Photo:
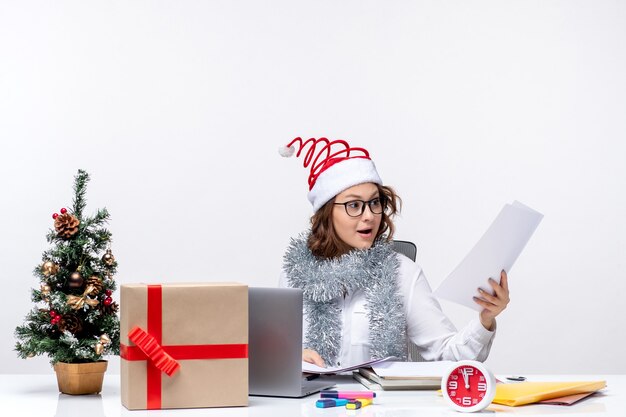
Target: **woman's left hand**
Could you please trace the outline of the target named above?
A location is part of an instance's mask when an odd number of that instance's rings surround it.
[[[499,315],[507,306],[510,301],[509,295],[508,280],[506,272],[503,270],[501,273],[500,281],[499,285],[494,279],[489,278],[489,283],[494,291],[494,295],[492,295],[480,288],[478,290],[479,296],[474,297],[474,301],[484,308],[480,313],[480,320],[482,325],[488,330],[493,330],[495,322],[495,317]]]

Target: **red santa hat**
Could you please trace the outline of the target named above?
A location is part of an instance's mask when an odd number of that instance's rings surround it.
[[[351,147],[345,140],[335,140],[331,141],[326,138],[315,139],[311,138],[305,141],[297,137],[284,147],[279,148],[280,155],[284,157],[290,157],[295,153],[299,158],[304,149],[308,147],[304,159],[303,166],[306,168],[310,167],[310,174],[308,179],[309,189],[308,198],[312,205],[315,212],[339,193],[353,186],[369,182],[382,185],[382,181],[379,176],[367,150],[359,147]]]

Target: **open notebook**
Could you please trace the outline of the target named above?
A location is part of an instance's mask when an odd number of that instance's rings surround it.
[[[323,375],[337,374],[354,370],[363,367],[367,367],[384,362],[395,358],[393,357],[389,357],[381,359],[376,359],[361,363],[347,366],[343,367],[329,367],[323,368],[313,364],[306,362],[302,361],[302,372]]]

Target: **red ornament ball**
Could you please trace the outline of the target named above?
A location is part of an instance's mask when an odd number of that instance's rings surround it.
[[[105,294],[108,298],[109,297],[112,295],[112,291],[109,289],[108,288],[105,292]]]
[[[113,301],[111,297],[106,297],[104,300],[104,305],[109,306]]]
[[[60,215],[58,213],[54,213],[52,216],[53,219],[55,219]]]
[[[60,210],[61,214],[63,214],[67,213],[67,209],[65,208],[61,208]]]
[[[51,310],[49,313],[49,316],[50,314],[51,318],[53,318],[58,315],[57,314],[55,311]]]

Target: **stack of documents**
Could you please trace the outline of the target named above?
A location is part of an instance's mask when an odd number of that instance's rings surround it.
[[[526,382],[506,384],[497,384],[496,389],[496,394],[493,402],[499,404],[510,406],[516,406],[540,402],[563,397],[575,395],[592,393],[597,391],[606,387],[606,381],[600,381],[564,382]]]
[[[365,386],[370,389],[397,390],[418,390],[439,389],[441,385],[441,381],[444,374],[450,367],[452,362],[448,361],[432,362],[394,362],[388,361],[381,363],[372,365],[372,368],[361,368],[353,374],[354,378]]]

